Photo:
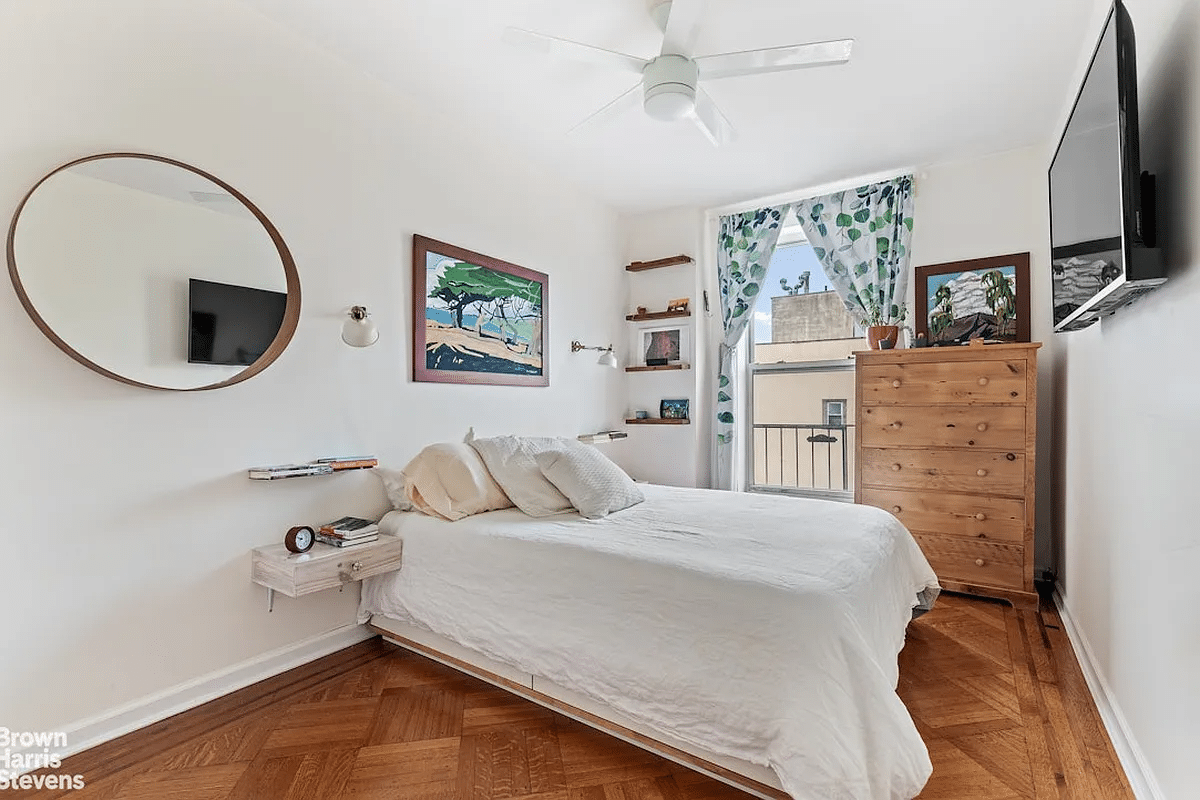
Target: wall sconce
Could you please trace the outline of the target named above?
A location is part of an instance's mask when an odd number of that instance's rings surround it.
[[[367,347],[373,345],[378,339],[378,331],[374,322],[369,319],[369,314],[364,306],[355,305],[348,312],[348,318],[343,322],[341,334],[343,340],[346,344],[356,347]]]
[[[582,344],[577,340],[573,340],[571,344],[571,351],[576,352],[583,350],[593,350],[600,351],[602,354],[596,363],[599,365],[615,368],[619,365],[611,344],[607,348],[596,346],[587,346]]]

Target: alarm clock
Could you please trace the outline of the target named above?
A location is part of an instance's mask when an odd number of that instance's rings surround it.
[[[315,541],[315,533],[312,527],[302,525],[290,528],[285,536],[284,542],[285,546],[290,552],[297,553],[302,553],[311,549]]]

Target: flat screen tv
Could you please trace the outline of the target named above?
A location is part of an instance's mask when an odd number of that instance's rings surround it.
[[[189,278],[189,324],[188,363],[244,366],[254,363],[270,346],[281,326],[286,306],[287,293]]]
[[[1082,329],[1113,313],[1166,281],[1163,259],[1155,247],[1154,178],[1140,167],[1137,86],[1134,35],[1131,18],[1120,0],[1115,0],[1051,165],[1049,175],[1054,331],[1059,332]]]

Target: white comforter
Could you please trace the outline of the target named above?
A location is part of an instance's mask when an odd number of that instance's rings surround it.
[[[534,520],[514,509],[490,512],[450,523],[415,513],[392,513],[387,520],[404,539],[403,569],[365,581],[359,617],[377,613],[422,626],[485,655],[584,694],[652,728],[713,751],[774,768],[785,790],[798,800],[906,800],[918,794],[932,770],[927,751],[895,689],[898,676],[897,657],[918,591],[937,586],[935,575],[910,534],[890,514],[874,508],[827,501],[645,485],[646,502],[593,522],[572,513]]]

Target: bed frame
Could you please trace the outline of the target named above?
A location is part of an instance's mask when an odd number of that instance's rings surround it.
[[[715,753],[652,731],[640,724],[569,689],[488,658],[443,637],[401,621],[375,614],[367,625],[387,641],[465,673],[637,746],[766,800],[791,800],[770,768]]]

